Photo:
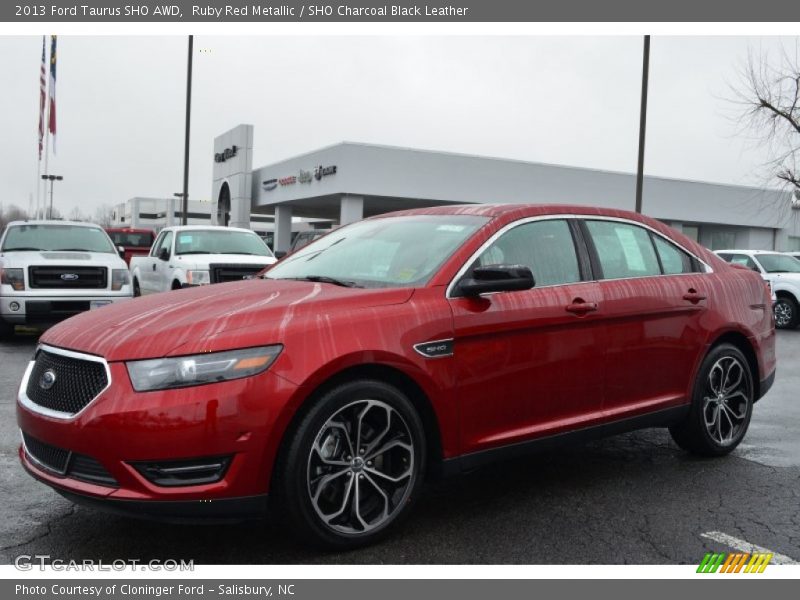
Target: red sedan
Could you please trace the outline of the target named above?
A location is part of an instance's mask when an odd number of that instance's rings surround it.
[[[142,298],[75,317],[45,332],[18,394],[18,420],[23,439],[19,457],[29,473],[71,499],[134,515],[168,518],[254,516],[277,510],[299,536],[330,547],[343,548],[370,542],[387,533],[410,510],[427,473],[462,471],[493,460],[577,439],[654,426],[668,427],[679,447],[700,455],[721,456],[736,448],[747,431],[754,403],[768,391],[775,377],[775,337],[769,292],[758,274],[731,266],[694,242],[653,219],[622,211],[573,206],[469,205],[408,211],[372,218],[336,230],[281,261],[260,278]]]

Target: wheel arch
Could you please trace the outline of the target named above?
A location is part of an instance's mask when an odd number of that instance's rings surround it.
[[[732,345],[741,351],[745,357],[751,372],[754,388],[754,396],[756,399],[760,398],[760,389],[761,383],[758,357],[752,343],[749,339],[743,332],[736,330],[729,330],[720,333],[711,343],[708,347],[709,352],[719,345],[727,343]]]
[[[436,475],[440,473],[443,460],[443,445],[441,424],[428,394],[420,383],[407,373],[395,366],[377,362],[365,362],[342,367],[315,384],[312,389],[293,410],[292,414],[282,432],[275,457],[274,463],[278,464],[286,451],[294,433],[300,422],[316,400],[335,387],[347,382],[362,379],[374,379],[393,385],[407,396],[419,414],[425,432],[427,456],[426,473]],[[272,469],[271,480],[276,476],[278,469]]]

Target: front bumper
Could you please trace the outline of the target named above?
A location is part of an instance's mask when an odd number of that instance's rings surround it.
[[[107,304],[116,303],[132,299],[132,291],[125,292],[130,286],[123,288],[123,292],[112,295],[105,292],[78,296],[34,295],[6,295],[0,296],[0,318],[8,323],[15,325],[48,324],[53,324],[85,311],[100,307]],[[15,310],[11,309],[14,304],[19,307]]]
[[[193,518],[249,518],[262,515],[275,456],[290,413],[286,407],[297,401],[300,388],[267,371],[254,377],[179,389],[139,393],[133,391],[124,363],[108,363],[111,385],[72,418],[44,414],[22,398],[25,391],[21,389],[17,404],[18,425],[26,435],[43,443],[97,461],[113,478],[114,484],[100,484],[46,468],[27,453],[23,444],[18,453],[22,464],[32,476],[66,496],[83,503],[102,503],[108,510],[151,518],[182,520],[181,516]],[[221,479],[210,483],[183,485],[157,485],[136,468],[135,463],[183,460],[222,455],[230,457],[230,462]]]

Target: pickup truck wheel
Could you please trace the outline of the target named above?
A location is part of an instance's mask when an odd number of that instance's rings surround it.
[[[773,308],[776,328],[783,329],[793,329],[797,327],[800,322],[800,312],[797,301],[793,298],[789,296],[779,296]]]
[[[364,379],[343,383],[317,399],[293,431],[279,461],[272,491],[279,513],[288,517],[293,531],[312,544],[329,549],[343,550],[372,543],[384,536],[408,514],[419,493],[423,481],[425,460],[425,435],[421,420],[410,400],[398,389],[380,381]]]
[[[177,281],[173,281],[171,288],[173,290],[178,290],[182,289],[182,287],[179,281],[175,280]]]
[[[133,278],[133,293],[134,297],[139,297],[141,296],[141,292],[139,283],[137,278]]]
[[[15,331],[15,326],[4,321],[0,319],[0,340],[10,339],[14,335]]]
[[[740,350],[731,344],[720,344],[712,349],[704,359],[695,382],[690,412],[684,420],[671,426],[669,430],[675,442],[683,449],[702,456],[722,456],[734,450],[744,437],[750,422],[754,400],[754,389],[752,372],[746,358]]]

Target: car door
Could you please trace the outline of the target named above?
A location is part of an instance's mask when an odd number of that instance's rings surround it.
[[[496,233],[457,278],[469,277],[473,268],[493,264],[522,264],[531,268],[536,285],[530,290],[489,294],[475,298],[459,296],[457,284],[451,287],[448,299],[454,318],[454,352],[461,419],[462,452],[470,452],[525,440],[575,426],[598,417],[602,406],[604,332],[599,316],[602,299],[598,284],[589,280],[587,260],[582,260],[580,233],[564,218],[538,218],[517,222]]]
[[[168,230],[162,240],[154,261],[153,268],[153,283],[155,292],[167,291],[171,289],[171,280],[172,270],[171,263],[174,252],[173,245],[174,235],[172,230]],[[165,249],[167,252],[166,260],[162,259],[162,253]]]
[[[141,294],[143,295],[149,294],[154,292],[154,278],[155,272],[153,266],[158,260],[156,257],[162,241],[167,232],[163,230],[158,236],[151,248],[150,252],[146,260],[139,261],[139,271],[138,275]]]
[[[684,403],[691,386],[694,368],[707,338],[702,319],[710,301],[708,276],[697,259],[671,241],[652,230],[631,222],[608,219],[586,219],[581,222],[593,261],[594,271],[599,280],[607,326],[606,380],[603,409],[608,419],[624,418],[671,407]]]

